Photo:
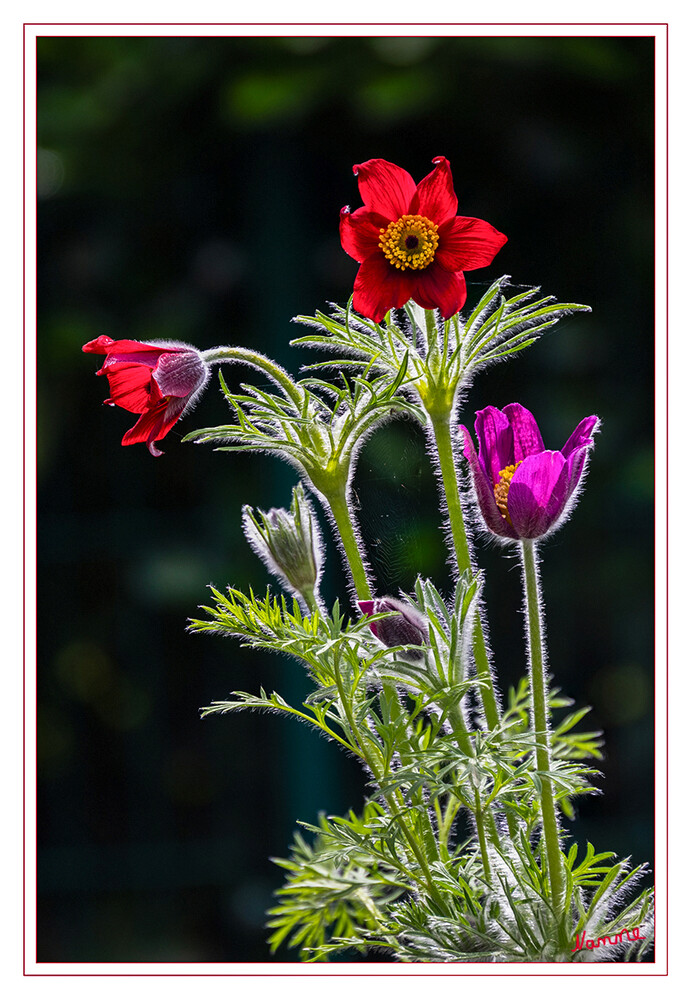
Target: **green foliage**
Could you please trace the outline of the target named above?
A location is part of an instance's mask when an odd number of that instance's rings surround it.
[[[314,317],[298,316],[295,321],[320,330],[292,340],[294,345],[324,348],[341,354],[337,360],[323,361],[311,367],[360,367],[385,372],[393,379],[407,365],[407,386],[430,413],[439,408],[453,408],[461,391],[467,388],[478,371],[491,364],[508,358],[532,345],[546,331],[567,315],[581,311],[590,311],[589,307],[572,303],[557,303],[553,296],[537,298],[539,288],[528,288],[509,298],[502,293],[509,284],[509,278],[505,276],[494,282],[481,298],[467,319],[457,314],[447,321],[432,322],[429,314],[411,302],[406,307],[407,325],[400,325],[394,312],[389,313],[385,323],[379,324],[355,314],[350,307],[334,306],[330,317],[319,311]]]
[[[464,844],[446,859],[431,865],[431,872],[443,895],[441,905],[411,876],[404,861],[405,843],[382,808],[370,799],[362,816],[321,818],[319,827],[307,827],[315,836],[311,846],[298,834],[290,859],[274,861],[288,871],[286,886],[277,893],[278,903],[270,912],[272,950],[284,942],[299,948],[302,961],[326,960],[331,953],[375,947],[402,961],[473,962],[546,962],[608,960],[640,961],[650,941],[653,893],[645,891],[624,906],[621,900],[633,891],[644,869],[629,870],[625,862],[610,863],[612,853],[596,854],[591,844],[577,865],[575,843],[563,858],[567,872],[568,916],[555,915],[539,853],[523,835],[517,845],[506,838],[492,852],[492,877],[488,885],[476,854]],[[584,940],[603,941],[598,948],[587,947]],[[623,932],[637,928],[640,939]]]
[[[204,717],[250,709],[290,715],[307,724],[357,758],[368,776],[368,792],[361,814],[321,817],[318,826],[303,825],[313,838],[297,835],[290,858],[276,861],[287,873],[270,914],[271,947],[292,946],[304,961],[326,961],[332,952],[378,948],[403,961],[524,962],[640,959],[652,941],[652,894],[631,895],[644,871],[588,845],[582,860],[574,842],[566,854],[554,807],[567,821],[575,818],[574,803],[582,795],[597,793],[598,772],[587,762],[601,759],[601,732],[578,729],[589,708],[572,709],[573,701],[556,689],[549,694],[546,726],[535,731],[535,694],[527,678],[511,691],[501,713],[487,662],[477,651],[482,574],[459,570],[453,594],[446,599],[430,580],[417,579],[409,613],[422,626],[406,631],[390,626],[379,635],[412,635],[423,644],[389,646],[375,637],[377,622],[406,612],[405,604],[388,601],[395,609],[350,621],[336,602],[330,614],[317,602],[266,595],[211,589],[215,603],[189,629],[239,638],[248,646],[291,656],[305,668],[314,688],[301,705],[291,705],[279,693],[237,691],[203,710]],[[331,317],[297,318],[321,330],[294,342],[338,350],[339,377],[334,384],[312,376],[295,382],[259,354],[251,362],[269,374],[282,395],[243,385],[243,394],[232,394],[220,379],[237,423],[189,434],[196,441],[230,442],[220,450],[259,450],[280,455],[300,469],[333,517],[360,601],[372,594],[348,500],[354,462],[363,440],[381,421],[400,413],[432,425],[441,457],[438,429],[447,426],[475,371],[525,349],[563,316],[587,307],[556,302],[532,287],[506,299],[502,277],[482,297],[467,319],[457,316],[443,322],[409,302],[402,326],[392,312],[381,326],[336,306]],[[460,568],[458,486],[452,456],[441,474],[450,517],[449,489],[456,490],[454,546]],[[248,360],[248,352],[234,349],[232,358]],[[551,726],[551,713],[565,713]]]
[[[307,827],[315,836],[312,846],[296,833],[291,859],[274,861],[289,872],[285,887],[277,892],[278,904],[269,913],[268,927],[273,930],[269,940],[273,952],[285,941],[290,947],[299,947],[302,960],[323,960],[334,949],[333,940],[351,938],[363,928],[373,935],[381,930],[381,912],[409,889],[409,882],[405,866],[396,854],[395,834],[385,813],[373,802],[369,802],[361,818],[352,813],[346,818],[321,818],[319,827]]]
[[[575,727],[592,709],[587,706],[569,714],[557,724],[552,733],[552,754],[555,759],[602,759],[601,747],[603,743],[601,731],[571,732]],[[509,688],[509,706],[504,716],[504,721],[515,734],[528,731],[530,724],[530,702],[529,679],[522,678],[517,688]],[[569,707],[574,703],[572,699],[562,695],[559,689],[553,689],[550,694],[550,706],[553,710]]]
[[[468,747],[461,747],[449,719],[459,707],[467,718],[477,709],[478,683],[471,675],[471,625],[482,577],[465,573],[460,579],[451,600],[446,601],[430,581],[419,579],[410,602],[429,621],[429,645],[382,648],[368,626],[388,613],[349,623],[336,603],[331,613],[305,614],[296,600],[212,589],[216,605],[204,608],[209,618],[192,620],[189,630],[239,637],[249,646],[290,655],[301,662],[314,682],[314,691],[297,707],[276,693],[235,691],[228,700],[214,702],[202,712],[204,717],[247,709],[286,714],[303,721],[360,759],[369,775],[372,790],[360,815],[321,816],[318,826],[301,823],[312,839],[297,834],[290,858],[275,861],[288,873],[269,917],[271,948],[296,947],[303,961],[323,961],[336,951],[382,949],[401,961],[563,961],[640,959],[650,940],[618,939],[625,928],[650,927],[651,892],[621,904],[643,872],[589,846],[579,861],[575,842],[564,856],[568,897],[565,911],[555,914],[542,853],[538,799],[542,780],[551,780],[564,814],[573,817],[572,798],[592,791],[595,772],[580,760],[600,756],[598,733],[577,733],[585,710],[569,713],[552,734],[554,757],[549,773],[535,771],[527,680],[511,691],[500,725],[492,731],[470,730]],[[490,819],[498,830],[488,845],[489,871],[484,868],[475,831],[481,820]],[[617,939],[611,945],[574,950],[576,937]],[[554,689],[549,702],[556,711],[573,703]],[[510,835],[503,814],[518,819],[518,836]]]
[[[381,421],[403,413],[420,419],[417,407],[398,394],[406,379],[407,359],[405,354],[395,372],[370,379],[366,378],[371,366],[366,366],[363,376],[343,377],[338,385],[315,378],[304,379],[294,384],[295,393],[279,395],[243,384],[243,393],[232,393],[219,375],[223,392],[237,419],[236,424],[193,431],[184,439],[198,442],[224,443],[218,451],[258,451],[274,454],[287,460],[306,476],[320,493],[327,495],[348,481],[353,460],[366,438]]]

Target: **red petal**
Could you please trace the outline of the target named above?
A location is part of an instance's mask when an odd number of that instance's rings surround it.
[[[115,341],[106,336],[101,336],[82,347],[82,351],[104,354],[115,360],[126,360],[135,359],[140,363],[150,363],[149,359],[141,359],[147,355],[159,356],[163,353],[177,353],[188,348],[181,346],[166,346],[144,343],[137,341],[123,339]]]
[[[110,346],[114,341],[109,336],[102,335],[97,338],[84,345],[82,348],[83,352],[102,354],[107,354]]]
[[[411,203],[410,213],[422,215],[440,225],[456,215],[458,203],[453,186],[453,180],[448,160],[443,157],[438,157],[433,160],[436,168],[426,176],[417,187],[416,193]]]
[[[111,394],[106,403],[119,406],[128,411],[135,413],[143,413],[151,404],[152,398],[161,398],[157,385],[153,382],[151,369],[147,366],[136,364],[113,364],[106,370]]]
[[[367,258],[361,265],[355,280],[353,306],[362,315],[379,323],[390,308],[400,308],[410,299],[413,285],[409,271],[401,271],[390,265],[380,252]]]
[[[435,262],[448,271],[470,270],[490,264],[498,251],[507,241],[507,237],[483,220],[458,216],[445,222],[439,229],[439,246],[435,255]]]
[[[185,405],[185,400],[163,398],[143,414],[134,426],[124,435],[121,443],[126,446],[137,443],[146,443],[151,453],[155,456],[159,456],[162,452],[154,446],[154,442],[163,439],[181,415]]]
[[[340,237],[343,248],[351,257],[360,262],[379,250],[380,230],[388,226],[388,220],[382,216],[365,208],[361,208],[351,214],[348,209],[341,209],[340,227]]]
[[[371,211],[382,214],[389,221],[395,220],[408,213],[410,203],[416,191],[415,182],[408,172],[392,163],[382,159],[373,159],[361,164],[354,165],[353,170],[357,177],[360,193],[365,206]]]
[[[436,259],[425,271],[412,272],[415,274],[414,285],[411,296],[416,303],[427,310],[439,309],[443,318],[448,319],[463,307],[467,296],[465,279],[462,272],[451,273],[436,265]]]

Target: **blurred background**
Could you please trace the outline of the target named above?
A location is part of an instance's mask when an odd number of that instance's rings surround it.
[[[390,159],[421,179],[441,153],[451,160],[460,214],[485,218],[510,238],[490,268],[468,273],[469,305],[502,273],[594,310],[567,320],[522,356],[479,377],[464,412],[520,400],[536,414],[548,447],[559,448],[583,416],[597,412],[603,421],[585,492],[570,525],[543,547],[543,569],[551,663],[557,684],[580,704],[593,704],[592,722],[605,730],[604,797],[581,801],[572,835],[640,862],[653,858],[653,39],[628,37],[81,38],[45,37],[38,39],[39,760],[38,961],[295,961],[292,950],[269,956],[263,916],[283,878],[269,857],[286,855],[297,821],[360,807],[365,783],[355,763],[302,726],[269,715],[199,718],[198,708],[238,690],[275,689],[295,703],[310,689],[297,663],[251,652],[230,641],[185,633],[186,620],[208,599],[206,585],[266,588],[267,573],[243,541],[241,505],[287,506],[296,475],[274,458],[219,453],[179,441],[189,429],[230,422],[215,379],[198,408],[163,441],[164,457],[153,459],[144,446],[122,448],[119,439],[136,417],[102,405],[108,385],[93,374],[101,362],[80,350],[93,337],[182,339],[202,349],[227,342],[250,346],[273,356],[294,373],[316,357],[287,344],[300,331],[289,320],[350,296],[357,265],[339,247],[338,210],[360,204],[351,164],[375,157]],[[422,434],[395,422],[368,441],[355,478],[359,513],[380,593],[409,589],[419,572],[448,587],[446,556]],[[476,557],[487,572],[486,597],[499,679],[504,689],[521,677],[525,660],[516,559],[481,545]],[[344,594],[339,558],[331,546],[323,592],[329,602]],[[226,368],[231,385],[252,378],[248,371]]]

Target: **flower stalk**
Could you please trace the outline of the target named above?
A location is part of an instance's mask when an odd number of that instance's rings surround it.
[[[524,539],[521,543],[526,622],[528,638],[529,668],[535,748],[535,765],[540,777],[540,799],[544,839],[552,901],[556,913],[560,914],[563,907],[565,882],[562,861],[558,822],[552,781],[549,775],[551,767],[551,730],[544,656],[544,640],[542,622],[540,583],[534,541]]]
[[[437,456],[449,521],[449,525],[458,567],[460,572],[471,568],[470,550],[466,531],[450,431],[450,412],[430,417],[432,429],[437,450]],[[487,724],[491,730],[499,725],[499,713],[494,684],[489,664],[489,658],[480,616],[478,611],[473,628],[473,648],[477,674],[482,683],[480,694]]]
[[[352,577],[358,603],[368,602],[372,596],[358,537],[353,522],[350,507],[344,490],[340,490],[327,497],[338,533]],[[399,790],[394,795],[406,837],[429,883],[433,885],[425,854],[430,854],[434,860],[439,860],[439,848],[430,819],[419,790],[412,795],[419,812],[423,850],[419,845],[414,834],[409,830],[405,804]],[[402,713],[395,684],[388,680],[384,680],[382,688],[382,697],[386,699],[392,711],[400,717]],[[412,749],[407,733],[406,725],[405,745],[402,750],[402,756],[405,760],[405,753]],[[370,766],[379,784],[382,780],[374,766],[370,761]],[[443,905],[443,900],[434,889],[438,904]]]
[[[201,356],[207,364],[211,365],[221,363],[243,363],[265,373],[283,392],[286,396],[299,410],[304,400],[304,393],[295,383],[284,369],[278,364],[259,352],[246,348],[234,346],[219,346],[204,351]]]
[[[444,899],[435,884],[422,846],[418,841],[415,831],[409,827],[406,817],[406,809],[400,790],[391,793],[381,792],[392,814],[397,816],[410,854],[416,860],[422,874],[422,880],[442,912],[445,908]],[[378,785],[382,784],[385,772],[379,761],[375,760],[367,745],[368,740],[362,738],[359,727],[354,716],[352,702],[345,688],[340,670],[336,669],[335,680],[352,735],[358,746],[359,753]]]
[[[359,540],[352,520],[345,487],[341,487],[324,494],[332,515],[337,533],[338,540],[340,541],[351,576],[357,600],[369,600],[372,595],[364,559],[360,549]]]

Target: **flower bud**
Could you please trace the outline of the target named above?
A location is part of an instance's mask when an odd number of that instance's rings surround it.
[[[273,508],[267,512],[257,511],[257,516],[249,506],[243,507],[243,529],[248,542],[270,571],[280,579],[289,591],[302,598],[309,607],[314,607],[322,565],[322,542],[320,530],[313,508],[306,498],[301,483],[293,491],[293,497],[290,509]]]
[[[395,615],[372,622],[369,626],[371,631],[382,644],[388,647],[403,645],[424,645],[428,643],[428,627],[424,616],[414,609],[411,605],[398,600],[392,597],[383,597],[368,601],[359,601],[358,605],[364,616],[388,612],[396,612]]]

